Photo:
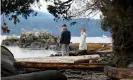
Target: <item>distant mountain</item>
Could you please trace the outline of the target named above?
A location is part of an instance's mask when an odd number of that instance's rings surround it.
[[[14,34],[19,35],[22,33],[20,32],[27,31],[34,31],[47,30],[53,34],[56,35],[60,35],[61,32],[60,27],[63,24],[67,24],[68,28],[71,32],[72,36],[80,36],[80,31],[82,27],[85,27],[87,30],[88,36],[91,37],[99,37],[103,36],[103,34],[107,36],[111,36],[110,32],[104,32],[101,28],[100,22],[101,22],[100,20],[92,19],[87,20],[86,18],[74,19],[70,21],[66,21],[60,20],[58,22],[54,21],[54,17],[51,14],[42,12],[38,12],[38,15],[34,17],[29,17],[27,20],[21,17],[20,18],[20,23],[19,23],[15,25],[14,24],[11,20],[10,22],[7,18],[5,20],[9,28],[10,30],[11,28],[11,30],[10,34]],[[78,22],[75,25],[71,26],[70,25],[71,21],[72,22],[74,21]]]

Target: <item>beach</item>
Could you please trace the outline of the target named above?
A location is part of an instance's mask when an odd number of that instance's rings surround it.
[[[35,49],[31,48],[21,48],[18,46],[6,46],[13,54],[15,59],[16,59],[17,62],[38,62],[43,63],[41,62],[47,63],[51,62],[52,63],[75,63],[73,62],[79,59],[87,59],[92,57],[88,55],[79,56],[75,57],[76,56],[65,57],[59,56],[61,57],[49,57],[51,54],[54,55],[58,53],[58,51],[49,50],[45,50],[44,48],[39,49],[33,48]],[[103,70],[95,69],[97,70],[89,69],[55,69],[53,70],[57,70],[61,72],[67,76],[68,80],[86,80],[90,79],[97,80],[106,80],[107,78],[108,77],[103,74]],[[98,50],[105,44],[112,44],[112,39],[109,37],[87,37],[87,40],[86,40],[89,46],[87,47],[91,50],[93,50],[93,48]],[[26,73],[35,72],[39,70],[39,71],[48,70],[50,69],[45,69],[25,68],[26,69],[19,72],[22,73]],[[72,44],[77,47],[78,47],[78,45],[80,41],[80,37],[72,37],[71,40]],[[8,37],[6,36],[1,36],[1,37],[0,41],[4,40]],[[96,57],[100,57],[99,55],[93,56]],[[20,38],[20,36],[16,36],[19,38]]]

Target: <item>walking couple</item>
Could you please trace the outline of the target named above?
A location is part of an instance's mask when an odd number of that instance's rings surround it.
[[[67,25],[65,24],[61,26],[62,31],[60,41],[61,46],[62,56],[69,56],[69,46],[71,38],[71,32],[67,29]],[[80,42],[79,46],[79,50],[87,50],[87,46],[86,39],[87,35],[86,30],[87,29],[83,28],[81,30]]]

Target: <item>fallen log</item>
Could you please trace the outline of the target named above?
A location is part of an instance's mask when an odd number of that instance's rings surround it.
[[[90,68],[96,69],[94,68],[99,69],[97,68],[101,69],[102,68],[103,69],[106,64],[94,64],[80,63],[46,63],[42,62],[44,63],[40,62],[15,62],[15,66],[18,66],[26,68],[32,68],[45,69],[55,69],[59,68],[64,69],[92,69]]]
[[[120,79],[132,78],[133,80],[133,68],[114,68],[116,67],[105,66],[104,69],[104,74],[110,77]]]
[[[51,63],[74,63],[74,61],[81,59],[88,59],[99,58],[101,57],[97,54],[95,55],[90,55],[76,56],[68,56],[54,57],[44,57],[30,58],[18,58],[15,60],[22,62],[20,61],[27,62],[38,62]]]
[[[98,63],[98,59],[100,58],[93,58],[91,59],[80,59],[73,62],[75,63]]]

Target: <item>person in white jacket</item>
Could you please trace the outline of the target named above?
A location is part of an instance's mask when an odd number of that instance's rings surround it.
[[[87,50],[87,46],[86,39],[87,35],[86,30],[87,29],[83,28],[81,30],[80,42],[79,46],[79,50]]]

